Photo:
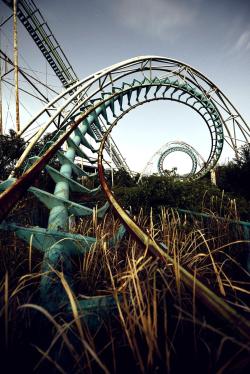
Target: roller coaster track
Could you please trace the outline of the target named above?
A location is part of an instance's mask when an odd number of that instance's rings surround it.
[[[78,78],[74,70],[63,51],[60,45],[54,36],[51,30],[40,11],[35,4],[33,0],[19,0],[17,3],[17,16],[24,26],[40,50],[65,88],[78,80]],[[13,9],[13,0],[2,0],[7,6]]]
[[[249,128],[239,113],[222,92],[209,80],[195,69],[181,62],[162,57],[152,56],[145,56],[131,59],[102,70],[73,85],[47,105],[22,130],[19,135],[25,136],[25,132],[33,127],[38,119],[43,119],[44,126],[34,133],[33,139],[17,163],[10,178],[0,184],[0,188],[3,192],[0,197],[1,210],[0,217],[2,223],[1,229],[15,231],[17,235],[44,253],[43,271],[47,271],[52,268],[56,268],[58,263],[64,261],[64,271],[71,273],[69,257],[73,254],[86,252],[97,239],[93,237],[88,237],[69,232],[69,218],[72,214],[76,217],[92,215],[92,209],[71,200],[72,192],[82,195],[94,195],[102,188],[110,204],[127,228],[153,255],[158,257],[167,264],[172,264],[173,260],[167,253],[163,245],[157,243],[136,224],[117,202],[105,179],[103,165],[103,161],[106,142],[112,130],[124,115],[139,106],[157,100],[169,100],[179,102],[192,108],[200,115],[209,130],[211,149],[204,165],[196,174],[196,178],[203,176],[216,165],[222,152],[224,142],[228,143],[237,155],[238,147],[244,142],[249,142],[250,133]],[[46,206],[49,213],[48,226],[44,228],[21,226],[8,220],[8,214],[27,190]],[[242,335],[246,337],[249,332],[249,324],[244,320],[229,306],[201,283],[196,280],[197,295],[209,308],[233,323]],[[42,302],[50,309],[58,309],[62,304],[62,296],[48,278],[44,276],[41,283]],[[93,158],[98,152],[98,169],[100,184],[98,188],[90,190],[79,181],[80,177],[92,178],[94,175],[79,167],[78,157],[95,164],[97,159]],[[33,186],[34,181],[43,171],[48,173],[56,185],[53,194]],[[31,157],[30,152],[44,132],[53,130],[53,137],[36,157]],[[191,291],[194,279],[191,273],[181,267],[180,271],[182,280]],[[56,157],[61,166],[59,170],[48,164],[52,157]],[[97,215],[103,216],[107,208],[107,204],[97,210]],[[124,231],[122,225],[116,237],[111,239],[112,243],[120,238]],[[58,109],[54,109],[55,103]]]
[[[179,145],[177,146],[172,147],[164,152],[161,156],[158,162],[158,170],[159,170],[161,175],[164,175],[165,171],[163,165],[165,158],[170,154],[174,152],[181,152],[185,153],[190,156],[190,157],[192,161],[192,168],[190,172],[190,173],[185,174],[182,176],[186,178],[194,175],[197,168],[197,160],[192,151],[187,147],[184,147]]]
[[[195,148],[188,144],[182,141],[172,141],[166,143],[156,151],[147,163],[140,175],[138,182],[145,176],[152,174],[153,167],[157,166],[157,170],[160,175],[166,175],[171,174],[169,170],[165,171],[163,165],[165,159],[170,153],[177,152],[183,152],[190,156],[192,163],[192,167],[190,172],[186,174],[182,175],[177,175],[175,176],[182,179],[187,178],[191,179],[195,178],[194,174],[196,173],[197,167],[202,168],[205,162],[204,158],[200,154]]]

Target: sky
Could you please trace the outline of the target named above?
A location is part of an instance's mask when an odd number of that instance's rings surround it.
[[[250,82],[250,2],[245,0],[209,0],[81,0],[39,0],[34,0],[38,6],[75,70],[80,79],[110,65],[132,57],[144,55],[158,55],[173,58],[184,62],[196,68],[213,81],[230,99],[249,124],[250,120],[249,90]],[[168,141],[181,140],[188,142],[206,153],[209,147],[206,142],[207,130],[199,121],[196,115],[174,103],[153,103],[142,107],[128,114],[114,131],[114,138],[132,170],[140,171],[155,151]],[[47,79],[57,90],[61,90],[60,85],[37,48],[21,24],[18,26],[19,36],[20,64],[32,67],[42,77]],[[185,155],[178,155],[169,167],[174,167],[178,159],[178,167],[181,172],[187,172],[190,164]],[[6,36],[11,39],[11,23],[3,28],[2,46],[7,48]],[[3,20],[9,14],[9,9],[0,0],[0,16]],[[38,110],[35,104],[29,105],[28,101],[24,102],[31,112]],[[24,109],[23,122],[28,120],[29,114]],[[223,161],[227,158],[225,154]]]

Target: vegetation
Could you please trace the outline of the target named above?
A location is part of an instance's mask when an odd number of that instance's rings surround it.
[[[198,212],[203,212],[216,211],[220,216],[224,216],[228,210],[226,209],[233,203],[235,206],[239,217],[243,220],[250,220],[250,201],[248,197],[247,179],[234,176],[235,185],[239,183],[238,189],[235,193],[226,186],[230,178],[225,176],[224,179],[220,178],[221,168],[219,168],[218,175],[218,186],[211,184],[210,180],[206,178],[198,181],[180,181],[173,178],[166,177],[152,176],[143,178],[140,184],[136,183],[137,178],[132,178],[123,171],[122,183],[120,183],[121,177],[119,173],[119,178],[115,179],[115,185],[113,189],[118,199],[126,209],[130,209],[137,214],[142,206],[147,214],[153,208],[154,212],[159,212],[162,206],[190,210]],[[240,173],[244,168],[232,163],[227,167],[223,167],[224,170],[234,170],[235,175]],[[244,189],[246,193],[239,193]],[[250,161],[249,163],[249,171],[250,169]]]
[[[23,138],[18,136],[14,130],[10,130],[8,135],[0,135],[0,180],[5,180],[10,174],[13,169],[16,163],[24,151],[26,147],[27,143]],[[41,150],[48,145],[48,143],[53,136],[53,133],[49,133],[42,137],[42,138],[39,142],[35,144],[31,152],[30,153],[30,157],[38,155]],[[52,163],[56,161],[53,158],[51,162]]]
[[[245,198],[249,203],[250,199],[250,191],[249,187],[250,175],[250,146],[246,145],[240,149],[238,158],[228,163],[227,165],[221,166],[218,169],[218,186],[226,191],[236,195]]]
[[[88,219],[79,219],[73,231],[85,235],[97,237],[97,241],[86,254],[72,257],[72,283],[64,274],[62,265],[46,274],[41,271],[43,254],[16,238],[13,233],[1,231],[0,254],[0,333],[1,365],[7,367],[10,373],[15,372],[17,365],[21,372],[56,373],[151,373],[243,373],[248,372],[250,366],[249,351],[249,339],[246,332],[239,332],[236,326],[230,324],[219,315],[212,314],[198,299],[196,289],[197,280],[201,281],[236,310],[242,318],[249,320],[250,310],[249,296],[250,292],[249,270],[246,265],[249,258],[249,241],[245,240],[244,232],[239,225],[233,225],[230,220],[249,219],[249,197],[247,188],[243,189],[241,184],[249,171],[249,153],[246,147],[241,153],[240,159],[218,169],[218,187],[211,185],[207,179],[197,182],[180,182],[173,179],[154,176],[145,179],[139,184],[124,171],[116,172],[114,180],[114,192],[123,205],[130,210],[136,222],[157,241],[174,260],[173,265],[160,261],[139,244],[127,232],[123,239],[112,245],[109,241],[120,225],[110,211],[101,221],[94,215]],[[39,283],[44,275],[55,277],[63,287],[68,308],[49,312],[40,304]],[[80,309],[81,300],[90,300],[94,296],[108,296],[112,296],[114,303],[112,308],[102,311]],[[10,213],[24,225],[30,225],[31,211],[35,211],[34,203],[29,195]],[[194,275],[192,291],[187,289],[180,278],[180,265]],[[212,213],[213,218],[209,219],[181,214],[173,208],[180,208]],[[1,178],[9,172],[7,161],[1,169]],[[231,188],[230,181],[234,172],[235,189]],[[18,146],[14,157],[18,157]],[[227,218],[221,221],[218,216]]]
[[[0,135],[0,180],[5,180],[13,169],[15,164],[23,152],[25,148],[25,141],[21,138],[16,136],[16,135],[15,131],[11,130],[10,129],[9,135]]]
[[[152,257],[129,236],[113,247],[109,247],[107,237],[118,224],[110,214],[101,225],[95,219],[83,222],[76,230],[84,234],[97,234],[98,241],[84,257],[79,256],[74,259],[74,288],[68,288],[69,303],[97,295],[114,295],[117,305],[116,309],[103,316],[103,321],[97,318],[97,327],[90,323],[96,320],[95,312],[87,319],[85,311],[78,311],[71,315],[64,312],[49,314],[38,302],[39,292],[38,285],[41,277],[40,266],[42,255],[28,248],[9,234],[1,243],[1,327],[2,333],[1,350],[10,370],[13,363],[13,357],[23,371],[30,372],[35,367],[38,372],[84,373],[99,372],[165,372],[178,373],[184,370],[198,372],[244,373],[249,365],[249,353],[246,340],[243,336],[237,335],[234,326],[229,325],[217,315],[210,315],[195,295],[195,282],[193,294],[187,291],[180,281],[178,267],[181,265],[188,269],[199,279],[236,308],[240,314],[248,318],[250,310],[247,302],[249,282],[245,268],[235,258],[236,252],[246,254],[245,244],[241,240],[241,231],[232,232],[229,224],[221,223],[215,220],[209,224],[197,220],[192,222],[172,211],[162,209],[156,224],[153,219],[141,213],[134,219],[157,240],[165,243],[170,255],[175,258],[175,267],[169,266]],[[67,284],[62,272],[55,271],[59,281]]]

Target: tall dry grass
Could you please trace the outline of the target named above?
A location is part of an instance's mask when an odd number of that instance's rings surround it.
[[[100,224],[95,215],[89,220],[80,220],[74,230],[85,235],[97,235],[97,241],[86,255],[72,258],[74,273],[74,288],[71,288],[61,269],[52,269],[62,286],[67,297],[70,311],[60,310],[52,315],[39,304],[39,283],[41,276],[40,268],[42,256],[29,246],[24,245],[10,233],[2,239],[0,261],[1,277],[0,284],[1,298],[0,303],[1,348],[10,369],[14,361],[25,368],[27,373],[33,369],[37,372],[83,373],[112,372],[121,373],[126,371],[152,373],[167,372],[176,373],[184,371],[215,373],[244,373],[249,367],[249,340],[240,338],[236,333],[234,327],[229,325],[218,315],[211,315],[196,297],[196,279],[200,280],[247,319],[250,312],[249,298],[250,288],[249,275],[245,267],[245,259],[249,246],[243,239],[240,229],[233,230],[229,222],[214,218],[210,221],[181,215],[170,209],[163,208],[158,216],[152,211],[149,216],[145,216],[142,209],[135,219],[164,249],[174,260],[173,264],[162,263],[151,255],[128,234],[114,246],[109,246],[109,240],[120,225],[111,214],[107,214]],[[96,295],[100,296],[113,295],[116,307],[99,314],[92,310],[83,310],[80,306],[82,300],[89,300]],[[194,276],[192,293],[186,289],[180,278],[180,265],[189,270]],[[227,214],[232,218],[237,211],[232,203],[232,210]]]

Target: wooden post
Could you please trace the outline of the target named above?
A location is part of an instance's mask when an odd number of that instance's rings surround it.
[[[212,184],[217,185],[216,176],[216,169],[215,168],[210,170],[211,182]]]
[[[17,34],[17,0],[13,0],[13,7],[14,25],[13,29],[14,43],[14,69],[15,85],[15,89],[16,109],[16,132],[20,132],[20,122],[19,103],[19,94],[18,75],[18,53]]]

